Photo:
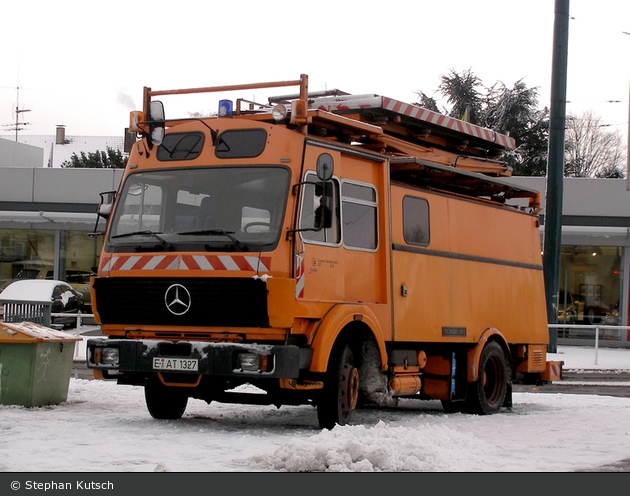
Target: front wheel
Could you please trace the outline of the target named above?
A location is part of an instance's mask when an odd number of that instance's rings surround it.
[[[352,412],[357,406],[360,385],[359,372],[353,350],[349,345],[345,344],[338,347],[332,354],[329,368],[324,383],[324,387],[317,405],[317,412],[320,429],[331,429],[336,425],[345,425],[349,422]]]
[[[479,362],[479,375],[476,381],[470,384],[466,400],[466,409],[468,413],[483,415],[490,415],[499,412],[504,402],[508,390],[509,376],[510,374],[505,355],[501,346],[495,342],[489,342],[484,348],[481,354]]]
[[[187,406],[188,396],[181,388],[164,386],[158,379],[149,382],[145,387],[145,399],[148,410],[151,416],[156,419],[170,419],[172,420],[181,418],[184,413]]]

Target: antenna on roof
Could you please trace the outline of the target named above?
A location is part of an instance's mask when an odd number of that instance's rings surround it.
[[[18,142],[18,131],[27,129],[24,126],[30,125],[30,123],[24,121],[20,122],[20,115],[26,112],[30,112],[30,109],[20,109],[19,98],[19,93],[20,89],[19,84],[16,88],[17,94],[17,101],[15,109],[15,123],[8,125],[4,125],[4,127],[8,127],[11,131],[15,130],[15,141]]]

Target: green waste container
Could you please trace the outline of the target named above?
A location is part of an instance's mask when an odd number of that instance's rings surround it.
[[[19,405],[31,407],[63,403],[67,398],[76,342],[81,340],[81,337],[30,322],[0,322],[0,405]]]

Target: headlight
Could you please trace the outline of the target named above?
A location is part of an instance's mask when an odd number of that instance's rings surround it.
[[[282,104],[277,104],[279,105],[274,106],[272,110],[272,116],[275,121],[280,121],[286,118],[288,114],[288,110],[286,106]]]
[[[111,348],[99,347],[95,349],[94,363],[104,365],[118,365],[119,361],[119,348]]]
[[[240,369],[244,371],[257,372],[265,372],[270,370],[270,367],[273,361],[271,356],[261,355],[256,354],[252,353],[243,353],[238,355],[238,365]]]

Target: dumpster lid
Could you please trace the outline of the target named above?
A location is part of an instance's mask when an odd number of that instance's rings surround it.
[[[54,330],[44,326],[34,323],[25,321],[13,323],[0,322],[0,343],[14,343],[18,344],[23,343],[52,342],[58,342],[81,341],[82,337],[61,331]]]

